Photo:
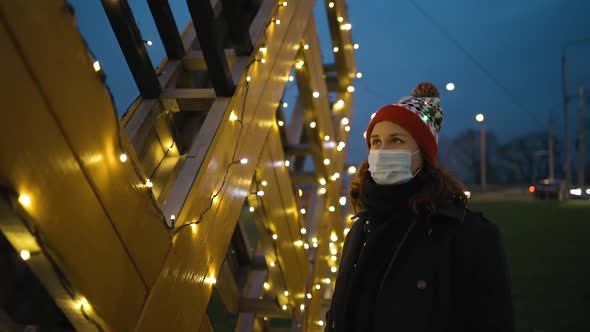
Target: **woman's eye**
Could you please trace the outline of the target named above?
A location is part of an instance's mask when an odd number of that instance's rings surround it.
[[[394,143],[399,144],[403,144],[404,142],[398,138],[392,138],[391,142]]]
[[[371,143],[373,145],[375,145],[381,142],[380,141],[379,139],[374,139]]]

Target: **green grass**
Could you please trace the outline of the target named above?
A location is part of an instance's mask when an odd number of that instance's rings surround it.
[[[566,332],[590,331],[590,202],[576,202],[564,203],[549,201],[529,202],[474,202],[469,205],[472,210],[483,212],[486,217],[499,225],[503,235],[511,271],[517,332]]]

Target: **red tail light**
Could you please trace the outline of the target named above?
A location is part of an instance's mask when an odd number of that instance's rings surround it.
[[[530,186],[529,188],[529,192],[532,193],[534,193],[536,189],[535,186]]]

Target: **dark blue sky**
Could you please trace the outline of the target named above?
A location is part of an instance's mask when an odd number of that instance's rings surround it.
[[[468,128],[477,127],[474,117],[479,112],[486,114],[486,126],[497,134],[501,142],[518,135],[547,128],[550,108],[555,112],[555,124],[560,133],[562,127],[560,58],[562,45],[567,42],[590,37],[590,1],[584,0],[500,0],[492,1],[452,0],[414,0],[429,17],[420,12],[409,0],[348,0],[354,42],[361,44],[357,54],[357,66],[364,76],[356,82],[355,110],[348,154],[348,162],[357,162],[364,158],[366,150],[362,136],[371,113],[380,107],[410,93],[413,87],[420,81],[431,81],[439,86],[445,117],[441,137],[451,137]],[[80,29],[107,75],[107,81],[113,93],[119,113],[123,113],[138,93],[130,73],[99,1],[76,0],[71,2],[76,9]],[[575,94],[579,85],[584,85],[590,95],[590,41],[569,48],[567,53],[569,94]],[[131,0],[130,4],[144,38],[152,40],[154,45],[148,48],[154,66],[158,65],[164,56],[164,51],[145,1]],[[325,62],[332,62],[331,49],[323,1],[317,1],[315,13]],[[189,19],[185,0],[170,0],[180,30],[184,29]],[[572,131],[576,129],[577,99],[570,107]],[[456,90],[450,93],[443,88],[448,81],[456,84]],[[481,67],[477,65],[452,40],[453,38]],[[586,114],[590,114],[589,104]]]

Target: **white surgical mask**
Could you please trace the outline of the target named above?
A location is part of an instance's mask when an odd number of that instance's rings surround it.
[[[411,172],[412,158],[413,154],[419,152],[419,150],[413,152],[405,150],[370,150],[368,158],[369,170],[374,181],[378,184],[384,185],[391,184],[398,184],[408,182],[416,175]],[[417,174],[421,169],[421,168],[415,173]]]

